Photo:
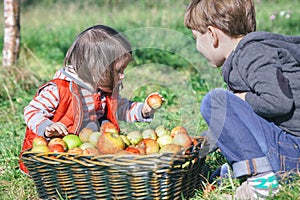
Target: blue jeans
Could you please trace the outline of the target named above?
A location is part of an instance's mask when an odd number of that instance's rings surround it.
[[[256,114],[250,105],[229,91],[222,89],[214,89],[207,94],[202,101],[200,110],[203,117],[208,124],[209,128],[206,134],[209,140],[211,146],[217,145],[228,162],[232,167],[235,177],[239,177],[247,175],[249,176],[270,171],[272,171],[276,173],[295,170],[299,170],[300,160],[300,137],[295,136],[284,131],[273,123],[268,121]]]

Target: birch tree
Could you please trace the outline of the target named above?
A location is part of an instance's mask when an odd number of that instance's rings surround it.
[[[3,59],[2,62],[3,67],[8,67],[16,64],[17,62],[18,57],[20,49],[20,0],[4,0],[4,36],[2,56]]]

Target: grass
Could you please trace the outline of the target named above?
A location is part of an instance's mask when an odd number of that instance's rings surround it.
[[[166,104],[156,115],[154,121],[150,124],[121,124],[124,128],[132,129],[150,126],[154,127],[158,124],[162,123],[170,127],[179,124],[185,125],[194,136],[207,128],[199,113],[199,105],[204,94],[212,88],[225,86],[222,80],[220,69],[213,69],[201,55],[195,50],[195,44],[190,31],[183,26],[184,9],[189,1],[184,0],[170,1],[123,0],[98,1],[88,0],[84,1],[50,0],[21,0],[21,51],[18,65],[9,69],[0,69],[0,162],[0,199],[6,200],[15,199],[38,199],[36,190],[32,181],[18,171],[18,158],[25,131],[25,126],[23,116],[23,109],[32,98],[38,86],[51,78],[55,71],[62,66],[65,53],[68,48],[78,33],[89,26],[100,23],[110,25],[123,33],[130,41],[134,49],[134,60],[127,69],[122,95],[134,100],[143,101],[149,92],[158,91],[165,96]],[[291,35],[299,35],[300,31],[299,19],[300,13],[298,0],[256,0],[258,29]],[[209,185],[206,181],[202,184],[208,189],[196,192],[194,199],[221,199],[223,194],[232,194],[238,185],[235,179],[223,180],[222,185],[209,192]],[[282,191],[273,199],[298,199],[300,181],[296,179],[289,184],[283,184]],[[224,159],[220,153],[215,152],[207,156],[207,162],[212,170],[223,163]],[[0,32],[0,38],[3,38],[3,32]],[[0,28],[3,29],[3,23],[0,23]],[[0,9],[4,9],[1,1]],[[4,44],[0,43],[1,50]]]

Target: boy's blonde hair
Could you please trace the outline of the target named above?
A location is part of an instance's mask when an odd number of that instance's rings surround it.
[[[85,30],[79,34],[74,42],[67,52],[64,63],[66,67],[67,66],[71,65],[80,78],[84,81],[92,85],[96,90],[99,86],[114,89],[116,85],[115,78],[118,72],[116,68],[116,64],[127,65],[132,58],[132,51],[130,43],[126,40],[127,39],[115,30],[107,26],[101,25],[96,25]]]
[[[187,9],[185,16],[184,21],[185,26],[193,30],[198,31],[203,34],[206,33],[208,26],[212,26],[217,28],[224,32],[227,35],[234,38],[245,35],[256,30],[256,24],[255,9],[253,0],[192,0],[190,4]]]

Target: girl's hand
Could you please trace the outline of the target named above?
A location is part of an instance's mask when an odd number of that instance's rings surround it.
[[[154,94],[159,96],[162,102],[161,103],[161,104],[165,101],[163,97],[159,93],[155,92],[156,93],[152,93],[149,95],[148,96],[145,101],[144,105],[142,109],[142,114],[144,118],[147,118],[154,114],[157,109],[154,109],[149,106],[147,102],[148,102],[148,98],[152,95],[154,95]]]
[[[56,122],[51,125],[46,127],[45,132],[46,133],[44,133],[46,137],[51,137],[64,136],[68,134],[67,128],[64,124],[60,122]]]

